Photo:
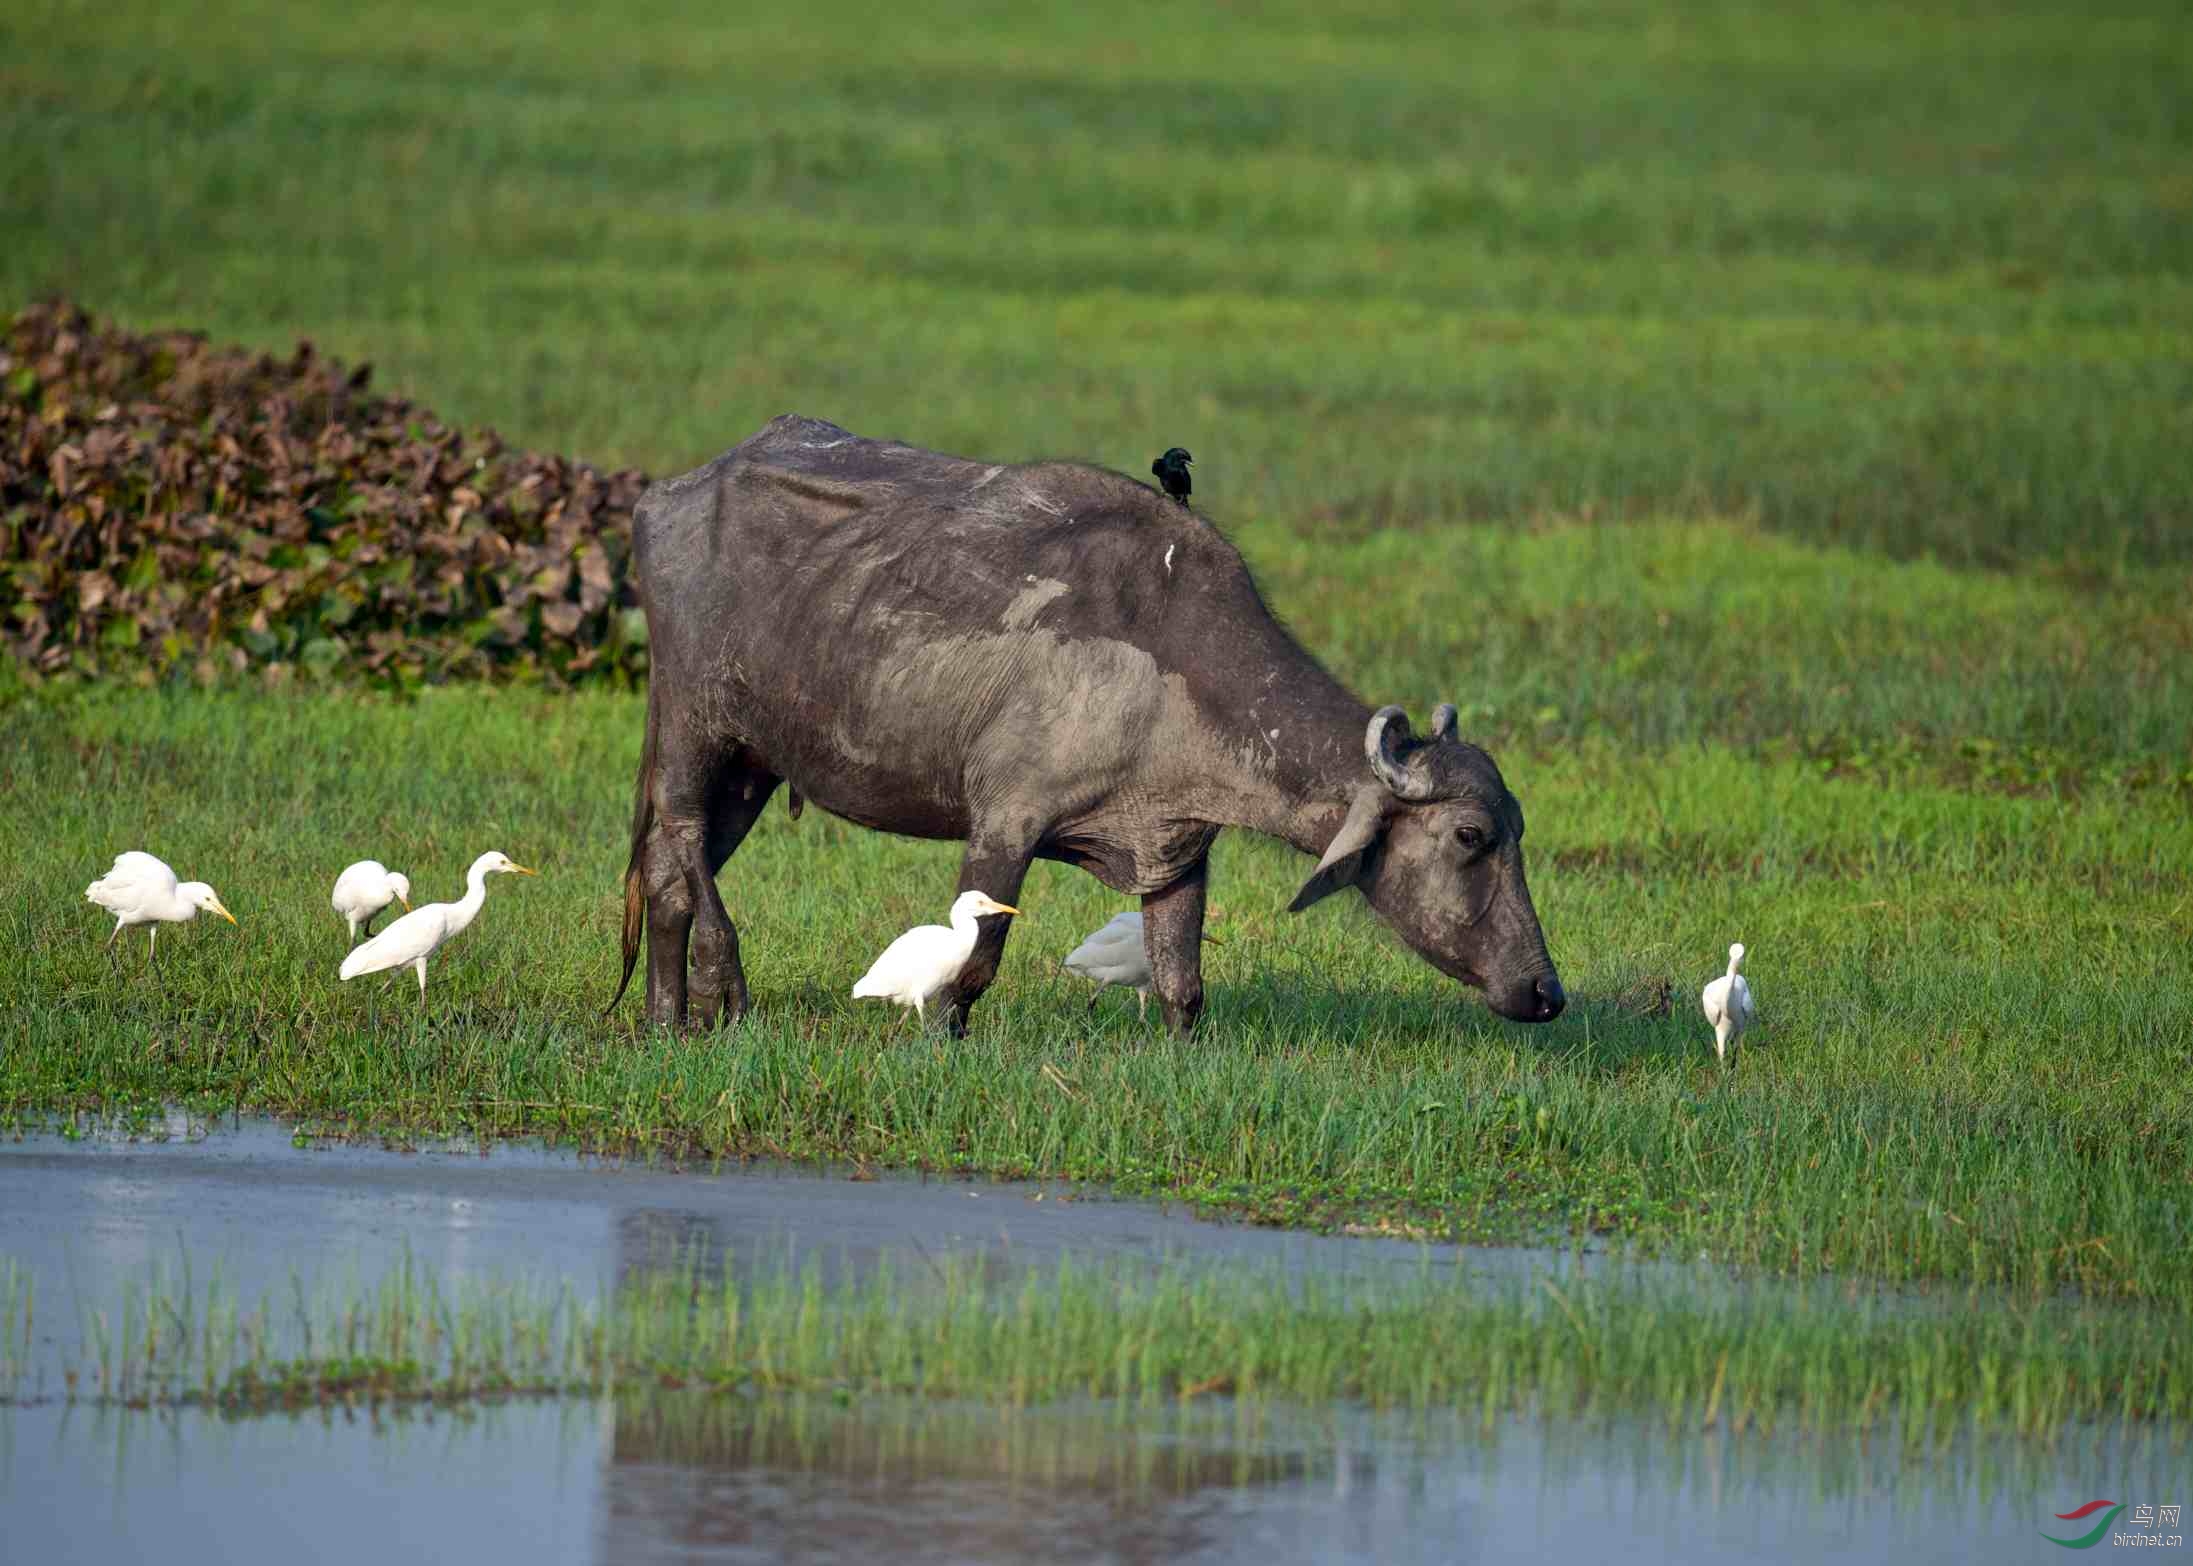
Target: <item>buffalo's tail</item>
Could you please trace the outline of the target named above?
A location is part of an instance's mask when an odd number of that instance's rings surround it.
[[[625,904],[622,937],[623,970],[619,985],[604,1015],[614,1012],[628,987],[636,965],[646,920],[645,877],[646,844],[654,822],[653,783],[658,747],[658,727],[653,684],[651,680],[643,751],[636,786],[631,846],[625,882]]]

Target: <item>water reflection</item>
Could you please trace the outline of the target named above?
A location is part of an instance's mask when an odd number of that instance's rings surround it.
[[[2188,1469],[2183,1442],[2070,1432],[2055,1449],[1973,1443],[1907,1462],[1888,1444],[1678,1435],[1635,1421],[1588,1427],[1507,1420],[1489,1437],[1450,1419],[1345,1412],[1257,1416],[1229,1405],[1083,1406],[1009,1412],[892,1400],[854,1404],[628,1388],[615,1399],[376,1419],[340,1411],[229,1422],[201,1412],[134,1414],[46,1408],[0,1410],[0,1496],[11,1560],[161,1559],[171,1565],[295,1560],[380,1566],[396,1555],[565,1562],[806,1560],[1214,1562],[1508,1560],[1558,1554],[1634,1562],[1950,1560],[2035,1554],[2038,1524],[2092,1493],[2168,1503]]]
[[[619,1405],[611,1451],[601,1560],[629,1560],[676,1552],[701,1558],[773,1558],[789,1553],[861,1560],[1172,1560],[1216,1546],[1224,1535],[1203,1499],[1309,1482],[1314,1460],[1300,1451],[1274,1449],[1230,1429],[1231,1418],[1158,1415],[1144,1424],[1118,1412],[927,1410],[895,1404],[851,1410],[714,1399]]]

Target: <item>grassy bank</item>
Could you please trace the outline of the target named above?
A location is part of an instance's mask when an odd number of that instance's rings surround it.
[[[1140,1032],[1117,996],[1091,1021],[1055,961],[1120,904],[1083,877],[1039,868],[1001,980],[964,1043],[918,1038],[846,991],[892,933],[941,914],[955,853],[771,812],[725,878],[761,1009],[736,1036],[676,1040],[607,1021],[638,699],[439,689],[400,706],[320,686],[302,654],[287,689],[0,691],[0,1112],[25,1122],[183,1101],[356,1126],[553,1135],[681,1154],[842,1159],[1108,1180],[1268,1221],[1488,1239],[1599,1234],[1766,1270],[2169,1301],[2193,1297],[2193,903],[2192,555],[2192,35],[2163,0],[2092,11],[1915,3],[1774,16],[1727,4],[1262,9],[1256,16],[1038,4],[902,18],[826,3],[762,21],[673,8],[631,21],[378,0],[360,6],[40,1],[0,14],[0,297],[60,289],[131,326],[183,324],[282,352],[306,335],[451,419],[602,463],[678,471],[788,409],[999,460],[1071,453],[1135,472],[1175,441],[1198,453],[1198,500],[1236,533],[1304,641],[1374,700],[1459,703],[1527,806],[1535,894],[1574,1004],[1546,1030],[1507,1027],[1381,936],[1355,904],[1282,916],[1304,863],[1251,839],[1220,846],[1208,1029],[1188,1045]],[[437,899],[488,846],[547,872],[507,887],[442,965],[426,1019],[405,990],[343,986],[327,887],[346,861],[379,856]],[[130,846],[212,882],[244,922],[171,937],[163,983],[109,963],[80,889]],[[1692,999],[1733,938],[1747,941],[1766,1026],[1733,1076],[1712,1070]]]
[[[1805,539],[1992,564],[2073,555],[2095,570],[2193,558],[2192,469],[2183,411],[2193,393],[2193,131],[2181,109],[2193,45],[2172,0],[2120,0],[2098,12],[1927,3],[1774,14],[1730,3],[1300,7],[1247,15],[1042,3],[898,17],[834,0],[770,18],[658,6],[643,21],[392,0],[345,6],[31,0],[0,17],[1,297],[61,288],[132,325],[188,324],[279,351],[307,335],[454,418],[492,420],[518,443],[669,473],[705,458],[785,409],[993,459],[1082,454],[1136,472],[1174,441],[1200,456],[1199,495],[1232,521],[1273,519],[1315,531],[1478,517],[1744,515]]]
[[[881,1273],[829,1294],[813,1272],[715,1275],[672,1266],[635,1274],[606,1305],[536,1286],[473,1280],[447,1285],[408,1263],[375,1282],[335,1287],[298,1280],[280,1299],[240,1300],[214,1280],[150,1274],[109,1309],[84,1311],[57,1364],[31,1347],[32,1318],[55,1305],[26,1271],[0,1266],[0,1402],[51,1399],[129,1406],[202,1405],[239,1413],[340,1402],[389,1403],[608,1393],[620,1385],[939,1398],[1016,1407],[1085,1398],[1144,1410],[1205,1396],[1311,1407],[1336,1403],[1477,1415],[1486,1428],[1514,1411],[1574,1418],[1646,1413],[1672,1430],[1896,1431],[1912,1446],[1980,1432],[2051,1438],[2075,1423],[2182,1424],[2193,1412],[2184,1311],[2061,1306],[1913,1311],[1776,1297],[1704,1299],[1680,1285],[1566,1283],[1497,1291],[1447,1272],[1373,1283],[1094,1269],[1066,1263],[1002,1282],[976,1261],[948,1258],[913,1279]]]
[[[440,690],[407,704],[298,692],[85,692],[10,707],[0,778],[0,934],[21,959],[0,973],[0,1109],[21,1117],[183,1100],[333,1124],[542,1133],[684,1154],[807,1156],[1118,1181],[1270,1221],[1482,1238],[1609,1234],[1770,1270],[2182,1298],[2193,1260],[2180,1240],[2193,1175],[2193,980],[2183,871],[2193,848],[2183,777],[2185,706],[2131,702],[2127,660],[2086,642],[2088,591],[2027,576],[1959,578],[1709,528],[1532,536],[1516,543],[1518,567],[1544,593],[1488,601],[1474,626],[1499,669],[1554,623],[1591,628],[1588,607],[1548,620],[1541,602],[1603,607],[1662,638],[1626,686],[1606,680],[1600,659],[1540,659],[1533,685],[1489,680],[1473,726],[1498,744],[1526,808],[1534,894],[1574,1002],[1541,1030],[1500,1023],[1381,934],[1358,905],[1280,913],[1306,865],[1274,844],[1223,839],[1216,868],[1207,1028],[1188,1044],[1143,1032],[1112,997],[1092,1020],[1058,956],[1120,905],[1097,884],[1060,867],[1038,867],[998,985],[965,1042],[924,1039],[846,994],[870,954],[946,901],[956,855],[772,810],[725,877],[760,1010],[737,1035],[675,1040],[597,1017],[614,981],[623,827],[641,720],[637,698]],[[489,846],[541,867],[541,881],[495,886],[483,920],[439,967],[424,1022],[409,990],[334,980],[342,928],[324,901],[336,870],[368,853],[412,873],[419,896],[453,896],[462,867]],[[1273,596],[1361,687],[1422,704],[1452,684],[1461,653],[1439,643],[1411,648],[1374,611],[1392,564],[1378,542],[1316,554],[1260,551]],[[123,847],[149,845],[218,889],[244,925],[194,928],[167,942],[164,988],[142,979],[141,939],[116,971],[80,890]],[[1748,941],[1766,1026],[1726,1080],[1712,1066],[1694,995],[1733,937]],[[2184,689],[2182,615],[2127,598],[2151,689]],[[1755,561],[1731,617],[1697,605],[1690,574],[1651,575],[1653,563]]]

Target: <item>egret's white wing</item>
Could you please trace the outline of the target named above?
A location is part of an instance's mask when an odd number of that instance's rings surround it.
[[[125,851],[119,854],[107,874],[86,888],[87,899],[118,914],[136,912],[154,898],[172,899],[179,881],[173,870],[157,857],[143,851]]]
[[[1075,972],[1088,973],[1095,967],[1117,965],[1124,961],[1140,961],[1143,950],[1143,927],[1141,913],[1131,911],[1120,914],[1089,936],[1066,957],[1065,966]]]
[[[166,863],[150,853],[139,851],[124,851],[118,855],[109,873],[109,877],[125,874],[132,879],[140,879],[150,886],[171,890],[178,884],[178,877]]]
[[[352,949],[341,964],[338,976],[344,981],[361,975],[400,968],[434,952],[446,937],[450,904],[432,904],[416,909],[391,923],[381,933]]]
[[[353,863],[342,871],[333,888],[331,902],[336,911],[347,915],[355,911],[362,913],[370,906],[377,908],[386,904],[386,869],[377,861],[369,860]]]
[[[1724,976],[1708,983],[1701,992],[1702,1009],[1708,1021],[1716,1026],[1720,1025],[1727,1016],[1726,1003],[1728,987],[1728,979]]]
[[[1119,984],[1141,987],[1149,982],[1151,971],[1145,956],[1139,949],[1111,951],[1078,961],[1069,959],[1067,966],[1070,971],[1102,983]]]
[[[1741,1025],[1748,1028],[1755,1017],[1754,1001],[1747,981],[1739,975],[1731,987],[1732,1010]]]
[[[854,998],[894,997],[918,988],[924,995],[943,981],[934,974],[948,962],[958,942],[954,931],[944,926],[919,926],[897,937],[875,961],[853,990]]]

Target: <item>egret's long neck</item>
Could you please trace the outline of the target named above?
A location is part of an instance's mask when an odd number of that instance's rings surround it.
[[[1726,976],[1732,979],[1738,976],[1739,968],[1742,958],[1732,954],[1729,960],[1726,972]]]
[[[454,905],[450,918],[450,934],[460,931],[476,918],[485,903],[487,869],[476,864],[469,873],[467,892],[464,898]]]
[[[969,945],[970,949],[979,935],[978,916],[970,910],[956,907],[952,912],[950,921],[952,929]]]

